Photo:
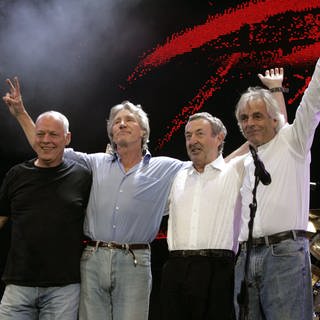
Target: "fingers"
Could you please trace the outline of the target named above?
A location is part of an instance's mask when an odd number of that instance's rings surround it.
[[[15,87],[19,94],[20,94],[20,86],[19,81],[17,76],[15,76],[14,79]]]
[[[8,93],[4,96],[2,97],[4,98],[2,98],[4,102],[7,106],[10,106],[11,104],[12,99],[11,98],[9,94]]]
[[[16,75],[13,79],[13,83],[9,78],[7,79],[6,80],[6,81],[10,88],[10,90],[13,94],[13,92],[18,92],[16,93],[20,94],[20,86],[19,81],[17,76]]]
[[[3,100],[6,104],[10,104],[10,103],[12,99],[9,93],[5,93],[7,94],[2,98]]]
[[[258,76],[263,85],[270,89],[271,88],[278,87],[282,86],[283,78],[284,78],[283,75],[284,73],[283,68],[272,68],[265,70],[264,76],[263,74],[258,74]]]
[[[276,68],[272,69],[274,68],[265,71],[265,77],[272,77],[270,78],[282,76],[284,75],[284,70],[281,66],[281,68]]]
[[[19,99],[21,100],[20,84],[19,83],[18,77],[14,77],[12,81],[8,78],[6,81],[10,88],[9,91],[10,92],[6,94],[6,98],[4,100],[7,104],[13,102],[11,101]]]
[[[11,92],[13,90],[15,90],[15,88],[13,84],[9,78],[7,79],[6,80],[7,83],[10,87]]]
[[[273,77],[279,73],[279,69],[277,68],[273,69],[270,69],[265,71],[265,76],[268,77]]]

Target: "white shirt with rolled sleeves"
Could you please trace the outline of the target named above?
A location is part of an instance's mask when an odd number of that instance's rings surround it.
[[[267,171],[270,173],[272,181],[270,185],[266,185],[259,184],[257,190],[257,209],[254,221],[253,234],[254,238],[265,236],[284,231],[298,229],[307,230],[309,207],[309,199],[310,165],[311,157],[310,150],[313,140],[315,131],[320,121],[320,58],[317,63],[315,71],[307,89],[297,110],[294,122],[290,125],[286,124],[272,140],[258,148],[258,155],[264,164]],[[242,201],[242,220],[239,241],[246,241],[248,238],[248,224],[250,213],[249,205],[252,201],[252,192],[255,178],[254,173],[255,168],[250,155],[245,161],[245,176],[243,185],[241,189]]]
[[[240,211],[239,202],[239,192],[242,181],[244,169],[242,158],[234,158],[227,165],[221,155],[218,158],[206,166],[203,173],[197,172],[191,164],[187,167],[179,171],[173,183],[169,198],[169,209],[168,232],[167,238],[169,250],[223,249],[236,251],[237,247],[237,237],[238,237],[236,220]]]

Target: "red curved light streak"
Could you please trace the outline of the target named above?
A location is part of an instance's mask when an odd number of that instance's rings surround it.
[[[292,65],[313,63],[320,55],[320,14],[314,14],[313,9],[320,9],[320,0],[310,0],[306,2],[299,0],[267,0],[263,1],[250,1],[245,4],[227,10],[221,14],[208,17],[205,23],[173,34],[166,39],[165,43],[156,47],[143,55],[134,70],[127,78],[127,85],[131,85],[148,73],[182,55],[188,54],[201,47],[210,46],[210,52],[214,51],[215,47],[209,45],[225,36],[233,36],[233,42],[220,45],[219,49],[224,46],[224,60],[219,68],[214,71],[214,75],[207,79],[191,100],[185,105],[181,107],[181,111],[173,118],[167,132],[157,143],[157,149],[161,149],[171,139],[174,134],[186,121],[190,115],[200,110],[208,99],[217,91],[222,89],[224,84],[229,80],[227,76],[230,70],[235,67],[241,68],[242,58],[246,58],[246,66],[251,60],[256,62],[257,55],[262,60],[258,62],[261,68],[270,66],[270,62],[274,65],[283,65],[288,64]],[[288,34],[284,35],[280,25],[271,35],[267,32],[269,25],[270,18],[277,18],[290,12],[298,13],[302,20],[293,21],[286,31]],[[241,31],[245,25],[249,25],[249,32],[246,36],[247,43],[244,49],[237,33]],[[299,98],[307,85],[307,80],[305,85],[295,95],[288,100],[289,104]],[[284,53],[282,46],[284,40],[289,44],[293,44],[288,53]],[[253,50],[248,52],[248,42],[251,47],[257,46],[263,48],[259,54]],[[274,49],[274,43],[279,42],[279,47]],[[264,48],[272,45],[272,49]]]

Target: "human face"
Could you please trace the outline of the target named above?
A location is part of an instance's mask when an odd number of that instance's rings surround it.
[[[264,100],[258,99],[249,102],[240,112],[239,117],[239,123],[245,137],[252,145],[257,147],[266,143],[270,141],[274,137],[276,133],[276,128],[279,121],[271,118],[267,112],[266,106]]]
[[[213,136],[212,129],[211,125],[208,120],[200,118],[191,121],[187,123],[185,131],[186,147],[188,155],[194,166],[199,172],[203,172],[205,166],[216,159],[219,155],[218,148],[222,143],[224,138],[222,133],[217,135]]]
[[[124,110],[119,111],[115,117],[113,121],[112,128],[112,135],[113,141],[116,145],[119,152],[119,148],[126,148],[130,146],[136,148],[141,152],[142,139],[144,131],[141,127],[139,122],[135,114],[126,109],[122,109]]]
[[[35,149],[37,153],[38,157],[35,163],[36,166],[43,167],[54,167],[58,165],[62,162],[63,154],[65,146],[69,144],[71,139],[71,135],[70,132],[66,133],[64,131],[63,122],[55,117],[51,115],[46,115],[39,118],[36,123],[35,145]]]

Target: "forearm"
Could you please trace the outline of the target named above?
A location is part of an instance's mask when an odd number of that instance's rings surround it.
[[[33,121],[27,112],[25,110],[25,112],[17,114],[16,117],[16,118],[23,130],[26,136],[28,141],[32,148],[34,147],[35,137],[35,125]]]
[[[280,110],[284,117],[286,123],[288,121],[287,116],[286,104],[285,101],[283,92],[273,92],[272,94],[276,101],[277,101],[280,108]]]
[[[225,162],[229,162],[232,159],[236,157],[241,156],[249,152],[249,143],[247,142],[246,142],[240,146],[240,147],[235,150],[225,158]]]
[[[306,155],[309,151],[311,147],[313,140],[315,131],[319,123],[320,119],[320,97],[319,93],[320,87],[320,59],[319,59],[312,77],[307,89],[305,91],[300,104],[296,112],[296,116],[293,124],[292,129],[294,133],[295,149],[301,151],[302,154]]]
[[[316,64],[315,69],[310,82],[307,89],[306,90],[302,99],[302,104],[307,98],[310,105],[310,106],[316,110],[316,112],[319,112],[320,106],[320,96],[319,92],[320,86],[320,58],[319,58]]]

